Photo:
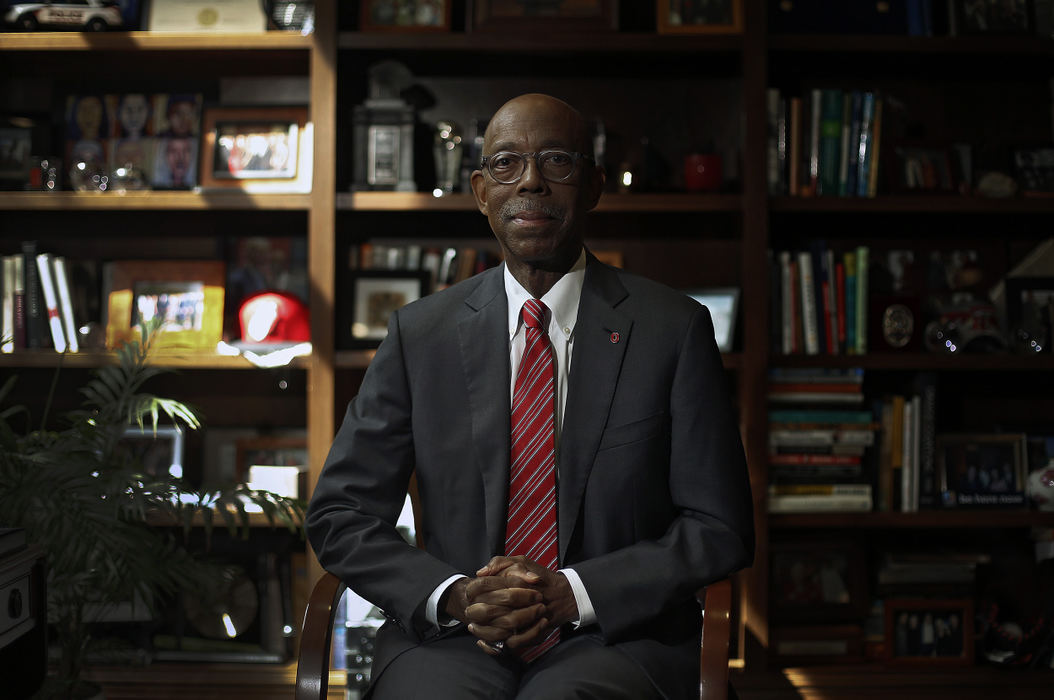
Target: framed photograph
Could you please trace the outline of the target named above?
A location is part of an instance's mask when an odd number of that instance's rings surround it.
[[[973,637],[973,601],[969,598],[944,600],[938,599],[905,599],[889,598],[884,601],[886,654],[887,661],[903,665],[936,666],[963,666],[972,665],[974,660]]]
[[[294,192],[310,191],[311,167],[311,148],[306,107],[253,107],[249,108],[207,108],[204,113],[201,183],[204,188],[235,188],[247,191]]]
[[[140,429],[137,425],[126,428],[123,436],[119,441],[116,451],[120,459],[145,474],[156,476],[169,475],[178,478],[183,477],[184,431],[176,426],[159,426],[156,430],[149,426]]]
[[[859,625],[797,625],[793,626],[773,625],[771,632],[771,647],[775,661],[782,666],[818,664],[843,664],[863,661],[863,628]]]
[[[952,0],[954,7],[954,16],[959,34],[1022,34],[1031,33],[1032,19],[1031,0]]]
[[[711,314],[716,339],[718,347],[721,352],[731,352],[733,348],[740,293],[739,288],[731,287],[702,288],[686,290],[685,293],[708,308]]]
[[[743,32],[743,9],[741,0],[657,0],[657,29],[660,34],[736,34]]]
[[[1039,278],[1029,277],[1011,277],[1005,279],[1007,326],[1011,348],[1025,354],[1051,353],[1054,346],[1054,277]]]
[[[158,349],[175,349],[199,351],[214,350],[222,335],[225,266],[222,261],[123,261],[111,262],[111,284],[107,302],[106,346],[113,349],[138,336],[139,321],[161,317],[163,331],[155,340]]]
[[[27,173],[32,147],[32,130],[28,128],[14,127],[0,127],[0,183],[22,186],[27,182]]]
[[[258,0],[167,0],[163,2],[150,2],[147,12],[146,30],[156,32],[220,32],[224,33],[245,32],[264,32],[267,28],[267,18],[262,5]]]
[[[236,463],[235,479],[240,482],[245,481],[253,488],[270,491],[282,495],[297,498],[305,491],[308,466],[308,454],[306,437],[280,436],[258,436],[239,439],[236,442]]]
[[[1020,507],[1025,505],[1026,465],[1026,436],[1016,434],[943,434],[937,436],[937,466],[942,504],[946,507],[984,507],[993,508]]]
[[[451,30],[451,9],[453,0],[362,0],[360,10],[360,27],[361,31],[382,32],[444,32]]]
[[[807,623],[846,621],[860,622],[866,617],[869,600],[863,551],[859,545],[849,540],[830,540],[818,541],[809,539],[792,541],[771,541],[770,546],[771,557],[770,582],[770,607],[772,620],[784,622]]]
[[[1054,193],[1054,148],[1046,147],[1039,148],[1017,149],[1013,152],[1014,168],[1016,178],[1024,193],[1046,195]]]
[[[343,349],[366,348],[377,347],[386,336],[388,320],[392,312],[424,296],[428,292],[429,276],[428,271],[398,270],[360,270],[349,272],[343,275],[337,313],[338,321],[338,344]]]
[[[475,0],[472,18],[472,31],[508,31],[540,30],[550,32],[614,30],[618,28],[618,0],[565,0],[558,2],[551,0]]]

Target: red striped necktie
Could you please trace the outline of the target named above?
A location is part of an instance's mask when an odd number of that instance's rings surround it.
[[[556,570],[558,562],[558,542],[556,514],[555,437],[555,364],[546,321],[547,308],[540,300],[530,299],[524,305],[521,312],[525,328],[526,342],[513,393],[511,417],[511,461],[508,517],[505,552],[507,556],[521,555],[552,570]],[[520,651],[521,658],[529,663],[540,656],[559,641],[559,628],[538,644]]]

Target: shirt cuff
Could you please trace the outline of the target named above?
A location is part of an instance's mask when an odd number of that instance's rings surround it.
[[[442,614],[443,620],[440,620],[440,612],[438,609],[439,602],[446,590],[456,581],[467,576],[460,574],[456,574],[443,582],[435,589],[426,602],[426,620],[437,628],[444,627],[452,627],[459,623],[458,619],[451,618],[444,613]]]
[[[573,623],[574,628],[577,629],[582,626],[587,626],[596,623],[596,615],[584,585],[579,576],[573,569],[560,569],[559,572],[564,574],[570,585],[574,596],[579,613],[579,619]]]

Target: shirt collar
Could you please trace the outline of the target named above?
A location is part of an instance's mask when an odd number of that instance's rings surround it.
[[[572,335],[577,317],[586,266],[586,255],[583,247],[578,258],[570,270],[560,278],[541,299],[552,313],[551,327],[555,324],[567,339]],[[532,297],[512,275],[506,264],[503,269],[505,289],[508,301],[509,338],[514,337],[522,321],[520,314],[523,304]]]

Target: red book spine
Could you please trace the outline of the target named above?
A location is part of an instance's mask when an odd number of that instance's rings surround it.
[[[847,346],[846,340],[847,336],[846,327],[846,285],[844,264],[840,262],[835,264],[836,284],[836,295],[838,336],[839,346],[844,351]]]
[[[826,348],[827,353],[832,355],[836,353],[836,341],[831,323],[830,292],[830,284],[828,280],[824,279],[821,286],[822,306],[822,313],[824,321]]]
[[[792,453],[790,454],[773,454],[768,457],[770,465],[788,466],[799,465],[827,465],[850,466],[862,464],[862,458],[856,455],[813,454],[805,453]]]

